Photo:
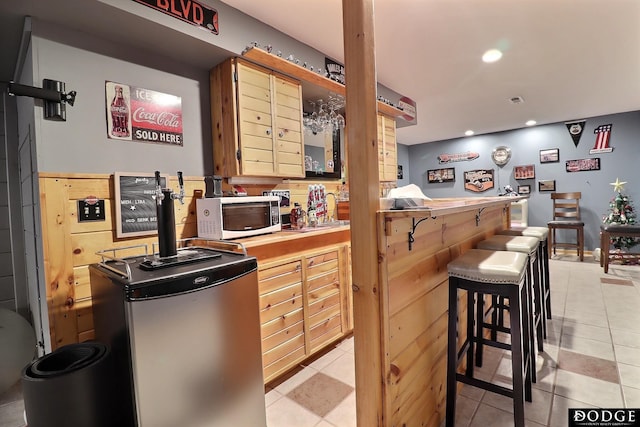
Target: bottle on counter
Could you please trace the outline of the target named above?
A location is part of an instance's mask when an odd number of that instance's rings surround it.
[[[318,223],[317,215],[316,214],[316,210],[314,206],[309,207],[307,214],[308,222],[308,223],[310,227],[316,227]]]
[[[291,210],[290,217],[291,226],[296,229],[303,229],[305,225],[305,216],[306,212],[301,208],[300,204],[296,202],[293,209]]]

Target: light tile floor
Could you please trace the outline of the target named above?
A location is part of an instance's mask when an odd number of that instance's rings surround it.
[[[549,332],[543,351],[537,358],[538,382],[534,385],[532,402],[526,404],[525,414],[528,427],[563,427],[568,425],[568,408],[609,407],[640,407],[640,301],[640,267],[613,265],[606,276],[598,263],[588,260],[580,264],[575,257],[565,256],[550,261],[552,288],[552,320],[548,322]],[[266,397],[268,427],[356,427],[355,392],[351,392],[341,401],[325,390],[323,396],[295,394],[291,391],[310,383],[319,382],[323,373],[349,386],[354,386],[353,339],[349,338],[317,360],[301,368],[295,375],[268,390]],[[470,387],[464,386],[458,399],[456,427],[502,427],[513,426],[512,404],[510,398]],[[479,377],[510,386],[511,369],[509,353],[487,347],[483,367],[475,372]],[[322,415],[332,403],[334,409]]]
[[[527,427],[562,427],[568,425],[568,408],[607,407],[623,407],[640,408],[640,291],[640,267],[612,265],[606,276],[597,263],[587,261],[580,263],[570,257],[551,260],[552,300],[553,319],[549,323],[549,332],[544,351],[537,356],[538,382],[534,384],[533,402],[526,404]],[[355,392],[355,378],[353,338],[348,338],[289,377],[268,388],[265,397],[268,427],[356,427]],[[505,397],[464,385],[458,398],[456,427],[505,427],[513,425],[511,401]],[[506,385],[510,384],[510,361],[509,354],[487,347],[484,366],[477,372],[479,376]],[[0,397],[0,427],[25,427],[22,418],[23,407],[18,386]]]

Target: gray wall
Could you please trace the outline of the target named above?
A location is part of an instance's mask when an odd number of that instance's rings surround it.
[[[599,247],[599,229],[603,215],[609,211],[609,203],[614,195],[613,187],[609,184],[618,178],[622,181],[627,181],[624,190],[631,198],[636,208],[640,208],[640,169],[637,164],[640,157],[640,111],[626,113],[588,118],[579,145],[575,146],[564,123],[559,123],[504,132],[409,146],[410,182],[420,186],[426,195],[433,198],[450,197],[495,196],[508,184],[516,190],[518,185],[531,185],[531,194],[529,200],[529,225],[544,226],[551,218],[552,207],[549,192],[538,192],[538,180],[556,180],[556,191],[561,192],[582,191],[581,211],[585,226],[585,241],[586,251]],[[477,169],[494,169],[496,188],[482,193],[476,193],[465,190],[463,172]],[[589,154],[595,143],[594,128],[606,124],[613,124],[610,145],[613,149],[612,153]],[[593,157],[600,157],[601,171],[565,172],[565,161]],[[454,183],[427,184],[427,170],[453,166],[456,172],[456,179]],[[468,150],[478,152],[481,157],[472,161],[438,165],[437,155],[444,153],[460,153]],[[502,167],[496,166],[491,159],[492,148],[502,145],[512,148],[512,157],[508,164]],[[513,166],[535,164],[535,179],[525,180],[514,180]],[[559,147],[560,162],[540,164],[539,150]]]
[[[0,104],[0,138],[1,143],[0,146],[0,308],[6,308],[16,311],[16,305],[13,274],[12,251],[10,233],[9,196],[8,177],[7,150],[5,124],[5,104],[4,100],[7,95],[3,95]]]
[[[39,101],[26,97],[18,97],[17,102],[17,128],[16,151],[15,156],[18,160],[17,176],[19,180],[19,207],[22,230],[21,235],[22,239],[25,266],[26,286],[31,317],[39,344],[39,352],[51,350],[46,300],[46,289],[41,220],[40,216],[37,154],[35,137],[37,126],[36,114],[41,112],[41,108],[35,108]],[[34,76],[36,67],[34,58],[33,43],[29,43],[19,82],[26,85],[35,85]],[[12,224],[12,233],[16,233],[18,228]]]
[[[409,147],[401,144],[397,144],[397,164],[403,166],[403,178],[397,180],[398,187],[407,185],[411,183],[410,176]]]
[[[212,171],[212,153],[209,98],[209,75],[207,70],[201,70],[164,58],[142,52],[132,52],[125,47],[38,21],[34,28],[33,45],[34,81],[40,83],[44,78],[65,81],[67,90],[76,90],[78,95],[74,106],[67,106],[67,122],[42,120],[42,109],[36,109],[36,132],[38,167],[41,172],[112,173],[116,171],[151,172],[158,170],[173,175],[180,169],[187,175],[204,175],[206,171]],[[115,140],[107,138],[105,92],[105,81],[114,81],[182,97],[183,132],[184,146]],[[129,62],[133,56],[137,62]]]

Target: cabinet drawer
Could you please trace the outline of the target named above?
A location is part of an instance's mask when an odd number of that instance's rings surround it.
[[[304,335],[300,335],[291,339],[267,352],[263,352],[263,366],[268,366],[268,365],[302,347],[304,353]]]
[[[261,329],[261,334],[262,338],[266,338],[299,322],[303,320],[303,309],[299,309],[292,312],[287,313],[272,320],[266,323],[262,324]]]
[[[283,329],[278,332],[267,337],[262,340],[262,351],[263,353],[267,352],[291,339],[303,334],[304,333],[303,326],[303,322],[301,321],[297,323],[292,325],[287,328]]]
[[[297,298],[301,298],[302,294],[302,285],[299,283],[286,287],[278,289],[272,292],[266,293],[260,295],[259,302],[260,310],[264,310],[268,309],[273,306],[277,305],[286,301],[292,300]]]
[[[322,287],[332,284],[339,285],[339,273],[337,269],[322,275],[316,276],[307,280],[307,288],[310,292]]]
[[[270,321],[277,317],[282,316],[293,311],[297,309],[302,308],[302,297],[291,299],[276,305],[273,305],[268,308],[261,310],[260,315],[260,319],[261,323],[265,323]]]

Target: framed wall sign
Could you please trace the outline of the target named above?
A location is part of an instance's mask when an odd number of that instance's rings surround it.
[[[451,182],[455,181],[455,168],[445,168],[441,169],[427,170],[427,177],[428,183],[434,183]]]
[[[514,169],[514,176],[516,180],[530,179],[534,179],[535,177],[535,169],[534,165],[526,165],[522,166],[515,166]]]
[[[542,180],[538,181],[538,190],[540,191],[551,192],[556,191],[556,181],[554,180]]]
[[[474,192],[483,192],[488,190],[494,187],[494,169],[487,170],[481,169],[483,170],[479,170],[465,171],[464,174],[465,183],[464,185],[465,189]]]
[[[566,161],[566,172],[590,171],[595,170],[600,170],[600,158],[588,158],[582,159],[570,160]]]
[[[117,238],[157,234],[157,213],[155,197],[156,182],[154,174],[117,172],[114,175],[115,199],[116,227],[116,234]],[[161,186],[166,189],[168,181],[168,176],[164,175],[161,178]]]
[[[540,163],[550,163],[559,162],[559,150],[558,148],[554,148],[552,149],[548,149],[540,150]]]
[[[531,189],[530,185],[519,185],[517,188],[517,193],[522,195],[526,195],[530,194],[531,190]]]

